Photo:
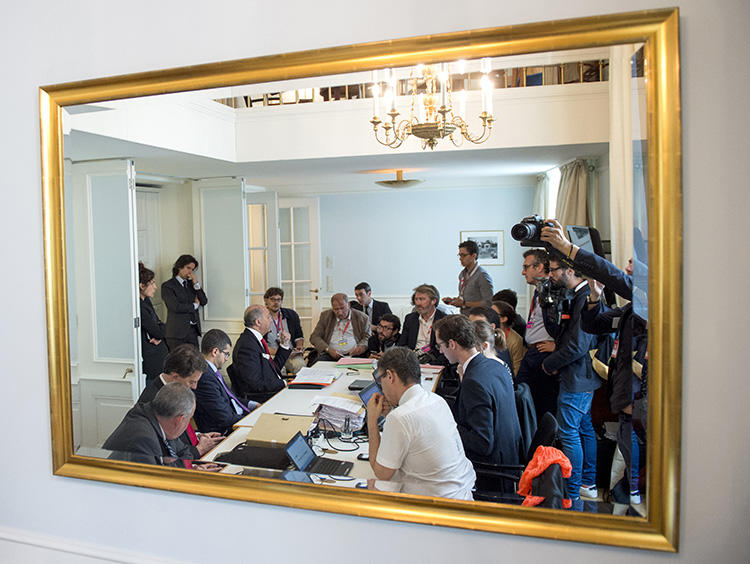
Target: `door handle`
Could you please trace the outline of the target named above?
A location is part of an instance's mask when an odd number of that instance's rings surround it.
[[[312,289],[311,288],[310,293],[316,293],[316,294],[320,292],[320,290],[318,289]]]

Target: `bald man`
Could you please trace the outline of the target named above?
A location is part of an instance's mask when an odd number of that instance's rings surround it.
[[[320,354],[317,360],[337,360],[345,356],[359,356],[367,351],[367,343],[371,333],[369,317],[362,312],[350,308],[348,297],[343,293],[336,293],[331,298],[331,309],[323,311],[310,339],[312,344]]]

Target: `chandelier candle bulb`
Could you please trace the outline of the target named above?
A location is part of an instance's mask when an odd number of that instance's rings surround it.
[[[380,90],[379,83],[375,82],[372,88],[374,117],[378,117],[379,113],[379,108]]]
[[[448,73],[446,69],[446,64],[442,62],[441,67],[440,79],[441,85],[441,103],[443,107],[447,108],[447,99],[448,77]]]

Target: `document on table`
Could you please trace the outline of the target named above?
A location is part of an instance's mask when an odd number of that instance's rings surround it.
[[[299,385],[329,386],[330,384],[343,374],[343,371],[334,369],[329,369],[309,367],[303,367],[297,374],[295,378],[290,382],[290,386]]]

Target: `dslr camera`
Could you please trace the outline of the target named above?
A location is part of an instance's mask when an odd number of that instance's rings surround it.
[[[544,221],[539,215],[533,215],[524,218],[518,223],[511,228],[511,234],[512,238],[520,242],[521,247],[541,247],[548,248],[548,245],[540,239],[542,228],[546,226],[550,227],[554,227],[553,223]]]

